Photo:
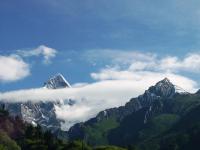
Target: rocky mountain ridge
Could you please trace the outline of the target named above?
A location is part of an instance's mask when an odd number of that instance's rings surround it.
[[[85,129],[88,126],[92,126],[99,123],[104,122],[104,120],[114,119],[115,121],[119,123],[123,121],[123,119],[130,115],[131,115],[140,111],[140,110],[144,110],[144,114],[141,116],[144,124],[155,114],[159,113],[163,110],[163,106],[166,101],[170,101],[175,95],[179,94],[183,94],[182,93],[178,93],[178,91],[173,83],[171,83],[169,79],[165,78],[157,83],[153,86],[152,86],[141,95],[135,98],[133,98],[123,106],[117,108],[113,108],[105,110],[99,113],[96,117],[89,120],[84,123],[79,123],[70,128],[68,134],[71,139],[82,138],[86,136]]]
[[[40,125],[43,129],[47,129],[53,131],[51,132],[56,132],[56,131],[61,129],[61,122],[62,124],[63,120],[58,119],[55,112],[55,105],[62,105],[62,104],[64,100],[60,100],[56,102],[47,102],[41,101],[36,103],[28,101],[24,103],[16,103],[2,102],[2,104],[6,110],[10,113],[11,116],[19,116],[24,121],[28,123],[30,123],[34,126]],[[46,82],[44,84],[44,88],[53,89],[51,90],[63,88],[68,88],[72,87],[70,85],[63,76],[59,73],[52,77]],[[69,105],[71,105],[71,100],[69,100]]]

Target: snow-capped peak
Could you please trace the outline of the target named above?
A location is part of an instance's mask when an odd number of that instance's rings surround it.
[[[160,81],[155,85],[158,87],[164,86],[165,87],[172,87],[170,88],[175,89],[175,93],[184,94],[189,94],[189,92],[188,92],[182,88],[176,85],[175,85],[172,83],[171,82],[168,78],[164,78],[164,79]]]
[[[157,95],[158,96],[164,97],[168,97],[168,98],[173,96],[175,93],[175,88],[173,84],[171,83],[169,79],[165,78],[164,79],[158,82],[158,84],[157,82],[155,86],[150,87],[148,91],[151,93],[153,93]]]
[[[44,87],[51,89],[57,89],[61,88],[72,87],[70,85],[63,76],[63,75],[59,73],[57,74],[51,78],[46,82],[44,83]]]
[[[155,86],[159,86],[168,85],[173,85],[168,78],[164,78],[164,79],[158,82]]]

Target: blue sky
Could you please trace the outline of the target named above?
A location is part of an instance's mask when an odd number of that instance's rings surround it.
[[[177,61],[171,61],[176,64],[176,68],[168,65],[167,70],[169,72],[186,77],[199,83],[199,70],[198,66],[199,62],[192,62],[191,59],[200,57],[189,57],[192,53],[199,56],[200,38],[200,13],[199,9],[200,1],[196,0],[186,1],[188,0],[173,0],[163,1],[157,0],[153,1],[145,0],[87,0],[75,0],[71,1],[67,0],[20,0],[16,1],[10,0],[0,0],[0,55],[8,57],[18,55],[19,59],[28,65],[28,72],[19,79],[10,81],[5,81],[1,78],[0,87],[1,91],[31,88],[42,86],[43,82],[56,73],[61,72],[71,84],[83,82],[90,83],[100,79],[93,79],[91,73],[102,73],[102,70],[108,69],[120,71],[126,71],[134,62],[130,62],[122,65],[122,61],[117,61],[112,57],[107,57],[107,55],[114,55],[119,58],[126,55],[122,60],[132,59],[126,54],[136,52],[142,54],[146,54],[157,55],[155,59],[164,59],[168,57],[177,57]],[[41,54],[27,57],[19,55],[18,51],[29,51],[37,49],[41,44],[56,51],[55,56],[51,58],[51,62],[47,64],[43,63],[45,55]],[[147,70],[155,72],[155,68],[149,67]],[[161,70],[166,67],[160,66]],[[149,63],[146,59],[144,63]],[[191,60],[187,61],[188,56]],[[155,64],[159,63],[153,60]],[[122,55],[115,55],[117,53]]]

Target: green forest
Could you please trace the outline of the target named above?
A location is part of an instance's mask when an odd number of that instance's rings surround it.
[[[19,117],[11,117],[7,111],[2,109],[0,111],[0,150],[124,150],[123,148],[119,148],[115,146],[104,146],[92,147],[87,144],[83,141],[82,140],[70,141],[57,138],[56,136],[51,133],[51,131],[43,131],[41,127],[40,126],[34,127],[33,126],[23,122]]]

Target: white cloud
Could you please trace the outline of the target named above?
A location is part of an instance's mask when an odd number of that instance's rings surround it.
[[[148,62],[153,61],[156,57],[156,55],[151,53],[142,53],[138,51],[128,51],[122,50],[104,49],[98,49],[96,50],[89,50],[84,53],[84,57],[92,63],[102,61],[109,61],[114,64],[118,64],[122,65],[129,64],[133,62],[133,60],[135,60],[143,62]]]
[[[55,57],[57,52],[58,51],[54,49],[46,46],[44,45],[42,45],[36,48],[37,49],[27,50],[18,50],[18,54],[24,57],[39,56],[40,56],[40,55],[44,57],[44,61],[42,61],[46,64],[47,64],[51,63],[51,59]]]
[[[81,83],[76,83],[72,85],[71,86],[75,88],[79,87],[83,87],[89,84],[90,83],[83,82]]]
[[[44,61],[42,61],[46,64],[50,63],[52,58],[56,56],[57,51],[54,49],[42,45],[37,48],[32,50],[17,50],[17,53],[15,54],[11,54],[8,56],[0,55],[0,82],[10,82],[19,80],[24,78],[30,75],[30,65],[26,62],[23,59],[23,57],[39,56],[43,56],[44,57]]]
[[[23,78],[24,78],[30,74],[30,69],[28,64],[24,62],[21,58],[15,55],[9,56],[4,56],[0,55],[0,82],[9,82],[19,80]]]
[[[107,61],[107,63],[110,63],[111,69],[116,67],[122,69],[124,69],[130,71],[137,71],[141,70],[146,71],[167,72],[174,72],[178,73],[183,71],[193,73],[199,73],[200,71],[200,53],[196,52],[197,53],[190,53],[185,56],[186,57],[180,58],[176,56],[158,56],[157,54],[151,53],[145,53],[137,51],[112,50],[106,49],[104,50],[90,50],[85,53],[85,57],[91,62],[93,63],[97,63],[103,61]]]
[[[169,57],[171,56],[162,59],[159,63],[161,64],[159,65],[157,65],[161,68],[159,69],[172,71],[174,72],[181,71],[194,72],[199,73],[200,71],[200,54],[198,53],[192,53],[190,54],[189,54],[184,58],[182,60],[177,57],[171,57],[173,56]]]

